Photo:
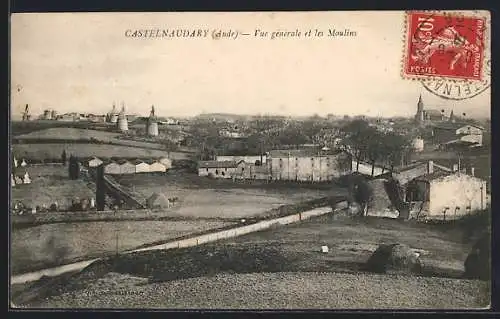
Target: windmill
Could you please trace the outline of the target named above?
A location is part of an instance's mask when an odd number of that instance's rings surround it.
[[[23,113],[22,114],[22,120],[25,121],[29,121],[31,117],[31,115],[29,110],[29,106],[27,103],[25,106],[25,109]]]

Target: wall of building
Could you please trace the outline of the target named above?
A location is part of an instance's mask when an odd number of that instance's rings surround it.
[[[486,181],[464,174],[454,174],[443,178],[431,181],[430,186],[429,216],[441,218],[446,207],[450,208],[446,211],[446,218],[452,219],[464,215],[468,213],[467,207],[470,206],[471,211],[480,210],[486,208]],[[456,206],[460,208],[458,211],[455,210]]]
[[[107,174],[120,174],[120,165],[113,163],[105,166],[104,173]]]
[[[344,155],[328,155],[326,156],[296,157],[289,157],[271,158],[271,175],[274,180],[286,180],[309,181],[327,181],[350,172],[350,166],[340,162],[348,160]]]
[[[372,165],[367,163],[360,162],[359,164],[358,171],[360,174],[369,175],[371,176],[372,172]],[[378,176],[388,172],[388,169],[383,169],[382,167],[375,165],[374,172],[374,176]],[[357,161],[353,160],[352,163],[352,171],[356,173],[357,165]]]
[[[146,163],[142,163],[135,165],[135,172],[138,173],[143,173],[150,172],[150,165]]]
[[[467,142],[476,143],[480,145],[482,145],[482,135],[474,135],[470,134],[472,135],[464,135],[460,137],[460,140]]]
[[[127,163],[120,165],[120,173],[123,174],[134,174],[136,169],[134,165],[130,163]]]
[[[474,135],[482,135],[482,133],[483,133],[481,129],[471,125],[468,125],[461,127],[455,131],[458,136],[459,134]]]
[[[216,178],[224,178],[229,179],[235,177],[242,177],[244,176],[245,166],[243,165],[239,165],[238,167],[234,168],[199,168],[198,171],[198,175],[201,176],[208,176],[210,175]]]
[[[150,172],[165,172],[166,170],[166,166],[160,163],[156,162],[151,164],[150,165],[150,169],[149,167]]]

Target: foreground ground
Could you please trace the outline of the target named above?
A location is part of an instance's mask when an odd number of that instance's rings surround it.
[[[287,204],[292,204],[329,196],[341,196],[346,194],[345,189],[329,185],[316,186],[312,185],[276,185],[263,182],[248,183],[240,182],[233,182],[229,180],[213,180],[206,177],[200,177],[195,174],[172,170],[165,175],[155,175],[141,174],[117,176],[117,181],[129,189],[138,198],[146,199],[155,193],[164,194],[167,198],[178,197],[178,202],[174,208],[170,209],[173,215],[200,218],[238,218],[258,216],[264,214],[269,210]]]
[[[116,274],[109,274],[103,279],[94,281],[87,289],[53,298],[39,304],[39,307],[70,308],[134,308],[191,309],[195,308],[218,309],[333,309],[345,308],[383,309],[392,308],[421,309],[451,309],[480,308],[488,305],[488,286],[486,282],[454,279],[394,276],[369,274],[323,273],[296,273],[219,274],[214,277],[203,277],[144,285],[144,279]]]
[[[489,302],[489,284],[483,281],[462,279],[463,264],[472,244],[459,227],[419,224],[376,218],[353,219],[339,216],[325,216],[294,225],[276,228],[224,241],[182,249],[136,253],[94,263],[80,273],[52,279],[44,283],[34,283],[29,287],[16,287],[15,303],[33,307],[146,307],[169,308],[375,308],[455,308],[486,307]],[[421,251],[425,269],[419,276],[385,275],[370,273],[362,267],[380,243],[404,243]],[[329,246],[329,253],[320,252],[321,245]]]

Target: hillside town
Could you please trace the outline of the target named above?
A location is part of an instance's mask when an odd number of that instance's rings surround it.
[[[38,276],[46,270],[65,264],[80,268],[80,261],[91,257],[124,259],[130,252],[148,254],[164,248],[202,249],[211,242],[237,240],[231,238],[254,232],[269,232],[274,236],[288,236],[271,224],[304,223],[322,235],[332,224],[337,225],[336,235],[330,241],[309,239],[311,245],[320,245],[320,252],[336,260],[340,245],[349,245],[349,256],[351,272],[387,272],[380,263],[391,263],[379,254],[403,254],[405,259],[402,271],[423,276],[436,276],[437,271],[452,276],[457,270],[432,259],[438,266],[428,266],[427,249],[438,255],[436,248],[421,238],[419,227],[461,227],[482,223],[491,206],[491,121],[454,114],[454,110],[434,109],[420,96],[415,98],[415,116],[391,118],[335,115],[300,117],[266,115],[204,114],[189,118],[162,117],[154,104],[144,116],[128,114],[124,102],[118,110],[114,103],[106,114],[69,113],[60,115],[54,110],[45,110],[40,116],[32,115],[27,104],[18,121],[14,121],[11,151],[11,219],[15,228],[14,249],[14,270],[18,276]],[[383,224],[385,235],[421,248],[411,248],[405,244],[379,245],[359,251],[352,242],[349,223],[362,222]],[[466,278],[484,279],[484,257],[474,248],[464,263]],[[284,251],[252,251],[246,267],[264,267],[251,265],[265,256],[275,266],[277,257],[291,249],[281,247]],[[206,266],[196,265],[190,251],[184,258],[191,258],[190,267],[202,267],[183,272],[176,263],[169,268],[179,276],[205,271]],[[26,304],[34,301],[31,288],[20,289],[15,302]],[[38,227],[56,227],[34,242],[27,231]],[[232,269],[249,253],[230,251],[234,259],[226,266]],[[311,271],[316,271],[322,262],[320,256],[306,259]],[[354,233],[367,239],[380,226],[362,226],[371,231],[365,234],[359,228]],[[435,230],[443,248],[451,244],[445,232]],[[142,267],[157,267],[134,259],[123,262]],[[164,227],[169,224],[175,231],[151,231],[147,227]],[[487,229],[482,227],[469,231],[475,239]],[[342,273],[344,269],[335,262],[330,271]],[[300,267],[290,259],[286,262],[292,271]],[[258,243],[260,235],[249,235],[251,239]],[[72,239],[54,241],[56,235]],[[324,215],[334,219],[325,223]],[[444,252],[447,258],[456,258]]]

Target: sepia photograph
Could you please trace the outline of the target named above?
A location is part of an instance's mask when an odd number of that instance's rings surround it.
[[[491,297],[491,20],[489,11],[409,11],[70,13],[13,13],[10,18],[9,304],[11,311],[73,309],[122,309],[333,310],[344,309],[449,310],[490,309]]]

